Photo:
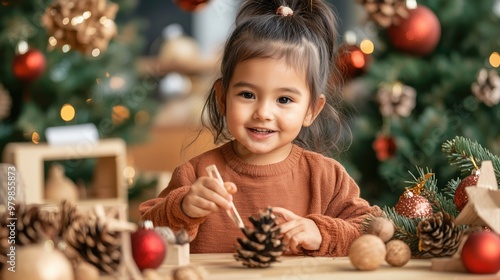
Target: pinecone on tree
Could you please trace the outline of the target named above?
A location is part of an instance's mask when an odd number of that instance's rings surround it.
[[[437,212],[428,218],[420,221],[417,226],[417,233],[419,240],[419,250],[425,252],[426,252],[435,257],[451,256],[456,252],[460,244],[460,239],[462,238],[463,232],[460,228],[455,225],[453,216],[445,212]]]
[[[471,88],[473,93],[478,100],[482,102],[486,105],[490,107],[497,105],[500,101],[500,78],[497,71],[493,69],[489,70],[484,68],[480,70],[477,76],[477,80],[472,84]]]
[[[101,223],[95,215],[87,215],[73,222],[65,232],[63,236],[68,248],[76,250],[83,259],[97,267],[100,271],[107,273],[112,273],[116,271],[119,265],[121,258],[121,237],[120,232],[113,232],[109,231],[106,225]]]
[[[279,237],[280,229],[275,221],[276,217],[272,212],[272,208],[268,207],[265,212],[260,212],[258,217],[254,216],[249,218],[254,228],[252,229],[246,227],[241,230],[247,238],[238,238],[237,240],[240,246],[237,248],[237,252],[234,256],[237,261],[242,261],[243,265],[253,268],[264,268],[269,267],[271,263],[278,261],[277,258],[282,255],[283,249],[282,238]]]
[[[357,0],[362,4],[369,15],[371,19],[381,26],[386,28],[394,24],[398,24],[398,17],[407,18],[409,15],[408,9],[405,0]]]

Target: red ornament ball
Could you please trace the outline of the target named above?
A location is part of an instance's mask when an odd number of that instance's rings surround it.
[[[410,9],[408,19],[401,18],[399,24],[390,26],[387,30],[390,41],[395,48],[399,50],[410,54],[422,56],[429,54],[434,50],[440,40],[441,32],[441,28],[439,20],[433,12],[425,6],[420,5],[415,9]]]
[[[465,268],[469,273],[484,274],[494,274],[500,271],[500,236],[493,232],[487,231],[481,231],[479,232],[475,232],[469,235],[463,246],[461,253],[461,258]]]
[[[474,172],[474,174],[472,174],[466,177],[461,181],[456,190],[454,196],[454,203],[459,211],[460,211],[464,208],[468,201],[468,196],[465,189],[470,186],[476,186],[479,178],[479,172]]]
[[[391,135],[389,135],[379,134],[373,143],[373,148],[379,161],[384,161],[394,156],[396,152],[397,148],[395,140]]]
[[[428,200],[424,196],[416,195],[411,191],[407,189],[399,199],[395,206],[395,210],[399,215],[404,216],[408,218],[422,218],[427,217],[433,214],[432,206]]]
[[[35,80],[39,78],[44,72],[46,64],[45,56],[39,51],[35,49],[29,49],[26,53],[18,55],[14,58],[13,63],[13,72],[16,77],[21,80],[30,82]]]
[[[207,5],[209,1],[210,0],[173,0],[173,3],[183,10],[187,11],[188,12],[194,12],[201,9]]]
[[[365,73],[368,67],[370,60],[370,55],[366,54],[358,47],[354,45],[344,44],[337,50],[335,61],[336,67],[339,71],[342,78],[347,80],[352,79],[361,75]]]
[[[139,227],[135,232],[131,234],[132,252],[133,258],[138,267],[141,271],[149,268],[151,269],[155,269],[161,265],[165,257],[167,252],[167,248],[165,243],[163,239],[160,234],[153,229],[152,221],[144,221],[142,226]]]

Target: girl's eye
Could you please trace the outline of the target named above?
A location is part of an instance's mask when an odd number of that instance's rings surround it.
[[[277,99],[277,102],[281,104],[286,104],[292,102],[292,100],[288,97],[281,97]]]
[[[244,92],[240,93],[240,95],[241,96],[246,99],[252,99],[254,98],[254,94],[253,94],[249,92]]]

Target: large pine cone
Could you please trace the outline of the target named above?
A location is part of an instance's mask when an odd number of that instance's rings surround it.
[[[453,216],[445,212],[439,212],[434,214],[430,217],[419,222],[417,229],[417,234],[419,238],[419,247],[420,251],[426,252],[435,257],[444,257],[453,255],[457,250],[460,244],[460,240],[463,234],[463,231],[455,225]]]
[[[14,245],[19,246],[41,242],[48,239],[52,239],[58,232],[57,217],[55,213],[43,211],[37,206],[27,206],[23,204],[16,204],[16,209],[13,213],[7,210],[0,214],[0,270],[8,259],[7,255],[10,251],[10,246]],[[9,218],[16,218],[16,220],[9,220]]]
[[[121,237],[120,232],[109,231],[106,225],[101,223],[97,217],[93,215],[82,217],[72,223],[69,228],[65,231],[64,236],[65,241],[69,247],[77,251],[81,257],[91,264],[95,266],[104,273],[112,273],[116,271],[120,263],[121,257]]]
[[[242,261],[243,265],[253,268],[262,268],[269,267],[271,263],[278,261],[277,258],[282,255],[283,249],[282,238],[279,238],[280,229],[275,221],[276,217],[272,212],[272,208],[268,207],[265,212],[260,212],[258,217],[250,217],[249,219],[254,227],[253,229],[243,228],[242,231],[246,237],[245,239],[238,238],[237,240],[240,246],[237,248],[237,252],[234,256],[237,261]]]
[[[0,266],[8,260],[6,254],[10,252],[10,247],[14,244],[17,246],[27,245],[54,238],[58,231],[58,223],[56,213],[43,211],[37,206],[27,206],[23,204],[16,204],[16,209],[11,216],[11,211],[6,211],[0,214]],[[17,220],[11,219],[9,218],[16,218]]]
[[[407,18],[409,15],[408,9],[405,0],[357,0],[362,4],[369,15],[371,19],[381,26],[386,28],[394,24],[399,24],[398,18]]]

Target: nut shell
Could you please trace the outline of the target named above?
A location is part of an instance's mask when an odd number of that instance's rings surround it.
[[[384,261],[386,256],[386,247],[384,242],[377,236],[369,234],[365,234],[356,239],[350,246],[348,255],[351,262],[354,267],[359,270],[364,271],[369,271],[377,269]]]
[[[395,267],[399,267],[403,266],[408,263],[411,257],[411,250],[409,246],[404,242],[400,240],[390,240],[386,245],[387,254],[386,257],[386,262],[390,265]]]
[[[383,242],[387,242],[388,241],[393,237],[394,233],[394,227],[393,222],[383,217],[375,217],[370,223],[367,229],[367,233],[370,234],[378,236]]]

